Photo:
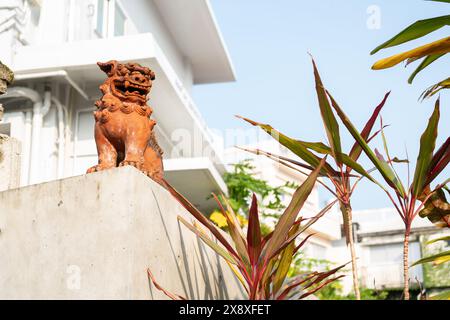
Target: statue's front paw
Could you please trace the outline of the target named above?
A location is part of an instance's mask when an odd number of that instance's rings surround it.
[[[120,161],[119,167],[128,166],[126,165],[132,166],[138,169],[139,170],[141,170],[142,166],[142,165],[140,161],[135,161],[125,160],[121,162]]]
[[[112,168],[113,166],[114,168],[114,166],[98,164],[99,165],[96,165],[88,169],[86,173],[87,173],[87,174],[96,172]]]
[[[100,166],[101,165],[96,165],[88,169],[86,173],[89,174],[89,173],[93,173],[99,171],[101,171],[102,170]]]

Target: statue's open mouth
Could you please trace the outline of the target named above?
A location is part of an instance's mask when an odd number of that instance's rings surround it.
[[[125,96],[135,96],[140,97],[145,99],[149,92],[150,87],[149,86],[141,85],[128,81],[123,81],[125,82],[116,82],[115,85],[115,89]]]

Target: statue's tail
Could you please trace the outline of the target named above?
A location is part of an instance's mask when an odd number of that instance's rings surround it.
[[[149,146],[154,150],[156,154],[158,154],[161,159],[164,152],[163,151],[157,142],[154,131],[152,131],[150,137],[148,145]]]

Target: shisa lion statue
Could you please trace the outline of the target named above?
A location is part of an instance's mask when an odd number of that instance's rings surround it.
[[[14,78],[14,74],[13,73],[7,66],[0,62],[0,95],[5,94],[7,90],[7,86],[9,85],[13,82]],[[0,103],[0,122],[2,119],[4,110],[2,105]]]
[[[109,76],[99,88],[104,95],[95,103],[97,109],[94,113],[95,121],[95,138],[98,154],[98,164],[88,169],[87,173],[99,171],[121,166],[132,165],[156,181],[161,183],[163,178],[162,150],[157,143],[153,129],[156,124],[150,117],[153,109],[147,105],[148,98],[155,75],[153,71],[136,63],[121,64],[114,60],[104,63],[97,63],[101,70]]]

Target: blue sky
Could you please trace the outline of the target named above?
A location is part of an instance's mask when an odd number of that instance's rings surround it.
[[[223,130],[233,128],[248,128],[247,124],[235,118],[236,113],[261,122],[266,122],[290,136],[309,141],[325,141],[326,137],[322,125],[315,94],[311,62],[308,52],[314,55],[325,85],[357,126],[361,128],[385,93],[391,89],[392,93],[383,113],[384,123],[392,125],[386,130],[392,156],[405,157],[405,145],[413,163],[417,156],[420,136],[432,111],[434,99],[420,103],[417,98],[426,87],[448,77],[449,56],[435,63],[417,77],[413,85],[407,85],[407,79],[415,66],[405,68],[401,65],[385,71],[373,71],[369,68],[377,59],[447,35],[450,29],[443,29],[415,42],[381,52],[374,56],[369,56],[371,50],[416,20],[449,14],[450,5],[419,0],[387,0],[377,1],[355,0],[338,1],[330,0],[315,1],[281,0],[210,0],[235,68],[237,81],[233,83],[202,85],[195,87],[193,95],[198,107],[211,128]],[[354,209],[377,208],[390,206],[387,196],[368,182],[361,184],[353,199]],[[441,94],[442,104],[439,144],[450,134],[449,118],[450,113],[448,92]],[[370,29],[366,25],[371,16],[366,10],[374,4],[380,9],[380,29]],[[353,141],[342,125],[341,132],[346,150],[350,148]],[[378,138],[371,146],[382,148],[381,142]],[[406,181],[406,167],[398,169]],[[324,200],[329,196],[324,189],[320,196]],[[450,174],[448,170],[441,175],[441,181]],[[368,167],[368,162],[363,158],[363,163]]]

